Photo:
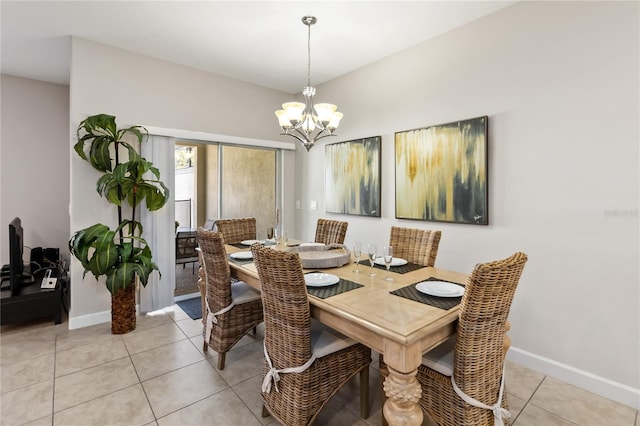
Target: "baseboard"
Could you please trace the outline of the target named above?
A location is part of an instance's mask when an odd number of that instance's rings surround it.
[[[559,379],[567,383],[614,401],[630,406],[636,409],[640,409],[640,390],[573,367],[523,350],[512,346],[507,354],[508,360],[528,368],[548,375]]]
[[[186,294],[174,297],[174,302],[176,302],[193,298],[198,297],[202,296],[201,295],[199,292],[193,292],[195,293]]]
[[[111,310],[80,316],[69,316],[68,322],[70,331],[71,330],[91,326],[111,321]],[[136,314],[140,313],[138,304],[136,304]]]
[[[69,329],[71,330],[86,327],[103,323],[111,321],[111,310],[85,315],[73,317],[69,316]]]

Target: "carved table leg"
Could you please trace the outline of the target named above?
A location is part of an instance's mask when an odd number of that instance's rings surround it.
[[[415,376],[416,376],[417,370],[407,373],[402,373],[387,365],[389,373],[384,382],[383,389],[387,397],[386,401],[383,408],[383,414],[388,424],[394,426],[399,425],[403,426],[416,425],[421,425],[423,418],[423,414],[418,403],[421,395],[421,387]]]

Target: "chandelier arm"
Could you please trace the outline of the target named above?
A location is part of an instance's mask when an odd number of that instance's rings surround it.
[[[315,135],[314,137],[310,138],[311,135],[304,132],[296,128],[291,128],[285,131],[280,135],[285,135],[292,136],[305,145],[310,144],[308,145],[313,145],[317,141],[326,137],[331,136],[337,136],[331,130],[325,129]],[[297,133],[292,133],[291,129],[292,129]]]
[[[292,133],[288,133],[288,134],[297,138],[300,140],[303,139],[307,141],[308,143],[312,144],[319,140],[328,136],[334,136],[333,132],[328,129],[324,129],[319,132],[314,136],[310,133],[305,132],[300,130],[296,128],[295,131],[299,134],[297,135]]]
[[[283,133],[280,135],[287,135],[293,137],[299,141],[307,151],[307,152],[314,146],[315,140],[311,141],[310,141],[295,134],[291,133]]]
[[[300,129],[301,128],[297,127],[293,129],[298,135],[292,134],[294,133],[289,133],[289,134],[305,141],[309,143],[312,143],[315,138],[310,138],[311,134],[309,131],[309,133],[304,130],[300,130]]]
[[[327,130],[323,130],[323,131],[317,134],[315,138],[314,136],[314,142],[316,142],[319,140],[329,136],[338,136]]]
[[[304,144],[308,143],[305,139],[293,133],[285,132],[283,133],[281,133],[281,135],[285,135],[290,136],[295,138],[300,142]]]

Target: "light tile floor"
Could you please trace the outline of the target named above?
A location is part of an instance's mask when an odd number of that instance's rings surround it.
[[[139,317],[137,329],[131,333],[119,336],[111,335],[109,323],[70,331],[66,323],[56,326],[47,321],[19,326],[2,326],[0,334],[0,424],[4,426],[21,425],[69,426],[74,425],[151,425],[166,426],[189,425],[262,425],[275,424],[271,417],[261,418],[260,386],[262,358],[261,327],[256,336],[246,336],[227,356],[225,369],[218,372],[216,352],[202,353],[201,320],[191,320],[177,305],[160,312]],[[602,426],[640,426],[637,410],[603,398],[515,364],[507,363],[508,398],[515,426],[593,425]],[[363,421],[359,416],[357,377],[342,389],[319,414],[316,425],[379,425],[381,421],[381,380],[374,360],[370,372],[371,416]]]

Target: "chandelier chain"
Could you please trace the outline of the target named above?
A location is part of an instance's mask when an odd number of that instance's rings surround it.
[[[308,60],[307,81],[307,86],[311,86],[310,80],[311,74],[311,49],[310,38],[311,24],[307,24],[308,30]]]

